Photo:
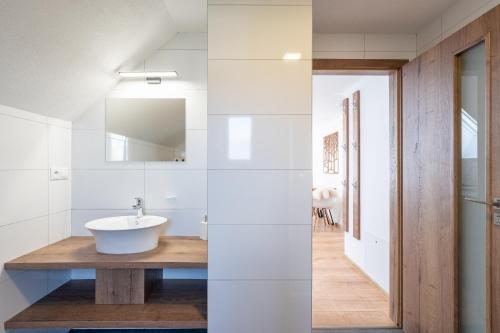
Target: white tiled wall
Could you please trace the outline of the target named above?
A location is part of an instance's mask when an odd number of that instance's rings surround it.
[[[452,6],[443,13],[428,24],[417,34],[417,51],[419,55],[424,52],[477,18],[496,6],[500,4],[500,0],[459,0]]]
[[[145,197],[145,213],[166,216],[169,220],[166,233],[170,235],[200,235],[200,222],[206,213],[207,167],[207,35],[202,33],[180,33],[158,50],[138,68],[138,70],[155,71],[176,70],[179,74],[179,79],[166,81],[160,85],[149,85],[143,81],[124,80],[108,95],[114,97],[169,98],[186,98],[186,162],[106,162],[104,137],[105,127],[105,100],[100,101],[90,108],[73,123],[73,170],[74,178],[72,192],[73,199],[72,212],[72,225],[73,235],[89,235],[83,225],[89,220],[102,217],[131,214],[136,213],[131,209],[135,197]],[[79,278],[93,277],[93,273],[74,271],[72,277]]]
[[[383,34],[361,33],[337,33],[333,34],[313,34],[313,58],[322,59],[413,59],[416,55],[417,43],[415,34]]]
[[[34,114],[0,105],[0,195],[1,199],[0,204],[0,332],[4,332],[2,323],[70,278],[70,271],[6,271],[3,267],[4,263],[29,252],[70,236],[71,180],[49,181],[49,171],[50,167],[71,168],[71,123]]]
[[[311,193],[311,47],[312,25],[310,1],[210,0],[208,12],[208,78],[209,82],[208,111],[208,196],[209,222],[209,333],[249,332],[272,333],[303,333],[311,331],[311,226],[310,221]],[[285,52],[297,52],[302,54],[301,61],[283,61]]]

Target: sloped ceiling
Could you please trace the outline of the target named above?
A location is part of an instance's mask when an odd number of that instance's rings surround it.
[[[117,71],[131,69],[175,35],[177,28],[163,0],[0,0],[0,104],[5,105],[48,116],[71,120],[107,93],[118,81]]]
[[[207,0],[164,0],[166,6],[177,28],[177,32],[207,32]]]

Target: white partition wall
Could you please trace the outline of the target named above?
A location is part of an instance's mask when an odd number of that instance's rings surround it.
[[[209,225],[208,319],[209,333],[302,333],[311,331],[311,125],[311,78],[312,16],[310,0],[208,0],[208,203]],[[283,60],[286,53],[300,55],[300,60]]]

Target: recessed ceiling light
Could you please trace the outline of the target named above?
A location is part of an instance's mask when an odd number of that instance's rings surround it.
[[[283,59],[284,60],[300,60],[301,58],[301,53],[295,52],[288,52],[284,54]]]
[[[166,71],[164,72],[119,72],[118,74],[123,77],[126,78],[146,78],[150,77],[157,78],[177,78],[179,74],[175,71]]]

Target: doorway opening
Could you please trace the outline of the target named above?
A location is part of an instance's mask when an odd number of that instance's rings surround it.
[[[389,328],[400,327],[400,223],[399,106],[399,80],[401,63],[394,69],[377,70],[363,69],[343,70],[323,68],[317,68],[317,61],[313,75],[313,205],[312,213],[313,233],[313,261],[312,314],[313,328]],[[336,64],[333,60],[328,64]]]

